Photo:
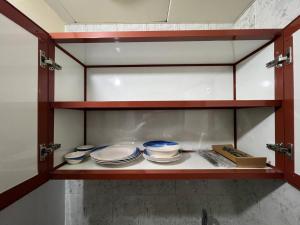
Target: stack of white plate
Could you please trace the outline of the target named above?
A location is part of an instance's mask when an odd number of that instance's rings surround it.
[[[94,160],[97,164],[104,165],[117,165],[127,163],[132,161],[138,158],[141,154],[140,150],[133,145],[129,144],[115,144],[117,145],[113,145],[109,146],[93,151],[90,155],[93,161]]]
[[[161,141],[150,141],[143,144],[145,148],[143,155],[145,159],[149,160],[150,161],[161,163],[167,163],[176,161],[181,159],[183,154],[179,152],[180,146],[178,143],[169,141],[163,141],[159,140]]]

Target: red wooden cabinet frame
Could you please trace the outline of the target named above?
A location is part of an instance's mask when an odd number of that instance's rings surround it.
[[[285,122],[284,126],[285,136],[285,141],[284,139],[285,144],[293,144],[294,146],[294,151],[299,151],[300,149],[296,146],[294,144],[294,103],[294,76],[299,76],[299,74],[294,74],[293,62],[289,64],[285,64],[283,68],[284,72],[284,86],[285,84],[284,93],[284,101],[283,103],[285,112]],[[288,157],[285,158],[285,177],[288,182],[300,189],[300,175],[295,174],[295,167],[294,158],[292,155],[292,158]],[[291,46],[293,50],[293,39],[292,34],[300,29],[300,17],[298,17],[285,28],[283,33],[284,43],[284,49],[286,50]]]
[[[54,108],[87,109],[111,108],[115,109],[142,108],[214,108],[260,107],[267,106],[275,107],[275,138],[277,143],[294,143],[293,98],[293,65],[286,65],[282,68],[275,68],[275,94],[276,100],[270,101],[238,101],[234,100],[230,101],[207,101],[151,102],[76,102],[54,102],[54,72],[39,68],[39,78],[38,83],[39,87],[38,112],[38,144],[53,142],[54,130]],[[55,58],[55,45],[61,49],[85,68],[85,86],[86,84],[86,69],[93,66],[85,65],[58,45],[58,43],[73,42],[84,42],[145,41],[184,41],[207,40],[245,40],[270,39],[271,41],[261,47],[235,63],[225,65],[233,67],[233,80],[235,88],[235,67],[239,63],[271,43],[275,43],[274,55],[277,56],[284,53],[285,48],[292,45],[291,34],[300,28],[300,19],[298,18],[287,27],[282,34],[282,30],[275,29],[253,30],[225,30],[203,31],[167,31],[133,32],[69,33],[55,33],[50,35],[6,1],[0,0],[0,12],[7,17],[25,29],[39,38],[39,48],[47,52],[50,58]],[[30,192],[51,178],[58,179],[201,179],[244,179],[285,178],[300,189],[300,177],[294,173],[294,161],[280,153],[276,153],[276,165],[273,170],[255,169],[237,171],[232,169],[222,170],[169,170],[149,171],[145,170],[137,171],[124,170],[120,171],[65,171],[53,169],[53,154],[44,161],[38,163],[39,175],[30,179],[1,194],[0,199],[0,209],[2,209]],[[213,66],[223,66],[226,64],[213,64]],[[133,66],[149,66],[147,65],[129,65]],[[236,128],[234,134],[236,143]],[[160,65],[164,67],[173,65]],[[85,91],[85,101],[86,101],[86,89]]]
[[[0,194],[0,209],[2,209],[15,201],[19,199],[44,183],[49,180],[50,160],[48,159],[44,161],[39,161],[39,144],[48,144],[50,132],[49,127],[51,123],[49,119],[51,115],[50,109],[51,109],[49,102],[49,88],[48,83],[49,75],[48,70],[40,68],[39,66],[38,71],[38,131],[38,145],[36,146],[37,150],[38,166],[38,175],[35,176]],[[49,34],[19,11],[13,6],[6,1],[0,0],[0,13],[2,14],[38,38],[38,49],[48,53],[49,44],[50,38]],[[36,55],[36,60],[39,61],[39,51]]]
[[[113,101],[95,102],[91,101],[79,102],[53,102],[52,107],[56,109],[97,109],[106,110],[115,109],[119,110],[126,109],[210,109],[217,108],[215,109],[234,108],[242,108],[265,107],[281,107],[282,100],[204,100],[202,101]]]

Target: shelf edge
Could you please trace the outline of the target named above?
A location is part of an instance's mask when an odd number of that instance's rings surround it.
[[[281,171],[273,168],[274,169],[207,169],[199,170],[201,169],[193,170],[58,170],[52,171],[50,175],[51,179],[78,179],[101,180],[120,180],[127,180],[162,179],[283,179],[285,174]]]
[[[119,109],[190,109],[213,108],[241,108],[264,107],[280,107],[282,104],[282,100],[212,100],[210,101],[110,101],[98,102],[94,101],[80,102],[55,102],[51,103],[52,108],[57,109]]]

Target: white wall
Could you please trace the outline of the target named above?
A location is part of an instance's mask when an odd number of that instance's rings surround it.
[[[283,28],[287,25],[300,14],[300,0],[256,0],[244,13],[236,22],[233,27],[237,29],[258,28]]]
[[[65,203],[65,181],[49,181],[24,197],[18,201],[4,209],[0,213],[0,225],[64,225]]]

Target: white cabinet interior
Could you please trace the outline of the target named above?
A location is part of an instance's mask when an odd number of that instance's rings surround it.
[[[64,162],[64,154],[73,150],[75,146],[83,144],[84,140],[84,115],[83,111],[65,110],[55,110],[54,117],[54,143],[60,143],[62,147],[54,152],[54,167]],[[63,68],[62,70],[55,70],[55,101],[84,101],[84,67],[76,62],[62,51],[56,47],[55,50],[55,60],[60,63]]]
[[[234,100],[234,71],[232,66],[209,65],[211,66],[175,66],[135,67],[87,68],[86,75],[86,91],[87,101],[121,101],[196,100]],[[141,142],[153,139],[165,139],[178,141],[184,149],[194,150],[199,149],[210,149],[212,144],[234,144],[234,109],[183,110],[92,110],[86,112],[86,123],[85,128],[87,144],[100,145],[134,141]],[[231,63],[239,59],[267,41],[217,41],[213,44],[222,45],[226,51],[221,51],[210,43],[196,42],[169,42],[158,43],[154,42],[120,43],[92,43],[60,44],[65,48],[88,65],[110,65],[114,64],[121,65],[134,63],[147,64],[155,64],[159,61],[148,61],[149,57],[154,60],[158,51],[166,64],[178,63],[179,55],[173,51],[177,45],[187,57],[181,57],[185,63]],[[264,156],[271,165],[275,165],[275,153],[266,149],[265,143],[275,143],[275,114],[273,108],[261,108],[257,109],[238,109],[236,121],[237,131],[237,145],[241,150],[256,156]],[[264,64],[274,57],[274,44],[270,44],[249,58],[236,65],[236,99],[241,100],[274,100],[274,68],[268,69]],[[63,131],[65,126],[68,134],[61,132],[55,135],[55,141],[61,140],[63,148],[56,154],[55,161],[58,162],[57,157],[62,160],[62,154],[83,143],[84,130],[80,128],[83,118],[83,114],[77,113],[83,111],[55,109],[55,127]],[[54,76],[58,77],[61,73],[64,78],[59,78],[56,83],[63,82],[55,87],[55,91],[59,88],[58,92],[62,93],[65,86],[78,82],[73,88],[67,87],[71,101],[82,101],[83,81],[79,77],[84,75],[80,65],[71,59],[78,69],[73,76],[69,73],[70,69],[66,68],[68,75],[64,75],[64,69]],[[75,166],[64,165],[59,169],[96,169],[105,169],[89,161]],[[189,169],[210,168],[205,164],[193,165],[193,160],[189,159],[186,164],[172,167],[164,167],[168,169]],[[214,60],[223,59],[218,61],[206,61],[205,56],[207,44],[211,49],[207,55],[221,53]],[[125,169],[150,169],[149,163],[143,163],[132,167],[125,167]],[[72,140],[71,135],[79,137],[72,147],[71,142],[66,145],[66,140]],[[60,60],[68,56],[60,51]],[[60,96],[56,101],[65,101],[64,96]],[[59,114],[64,114],[66,117],[58,119]],[[117,44],[120,45],[122,50],[118,50]],[[165,50],[159,49],[162,45]],[[58,123],[61,119],[66,120]],[[172,52],[175,56],[171,57]]]
[[[87,73],[87,101],[135,101],[192,100],[233,100],[233,71],[231,66],[194,66],[192,67],[137,67],[115,68],[88,68]]]
[[[213,64],[217,63],[222,64],[227,64],[234,63],[244,57],[251,52],[257,49],[269,41],[269,40],[228,40],[224,41],[183,41],[161,42],[120,42],[116,41],[115,43],[65,43],[59,44],[65,49],[86,65],[123,65],[152,64]]]

